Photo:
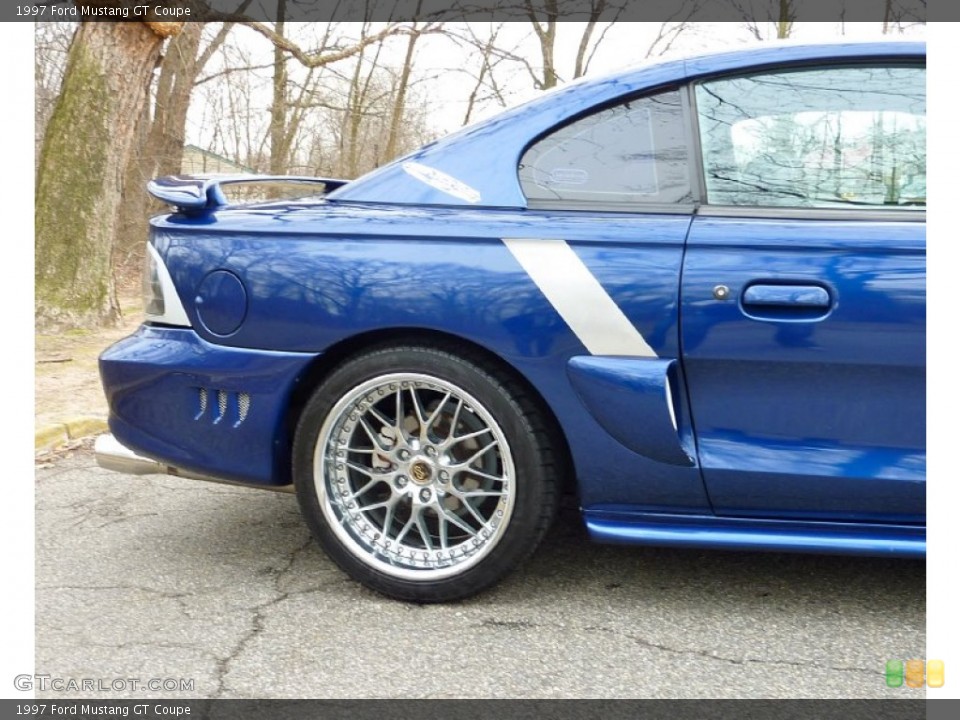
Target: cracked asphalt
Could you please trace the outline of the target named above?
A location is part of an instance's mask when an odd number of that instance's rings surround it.
[[[553,698],[722,697],[916,697],[924,691],[885,688],[883,670],[886,659],[925,658],[925,567],[922,562],[888,559],[716,552],[595,545],[589,542],[575,512],[566,511],[537,554],[505,583],[475,599],[443,606],[418,606],[384,599],[347,579],[311,541],[293,496],[159,476],[125,476],[98,469],[88,449],[36,469],[36,673],[72,679],[192,678],[193,692],[38,692],[38,697],[408,698],[493,697]]]

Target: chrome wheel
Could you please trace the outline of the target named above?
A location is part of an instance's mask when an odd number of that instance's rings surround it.
[[[385,343],[343,359],[315,388],[299,415],[292,450],[292,472],[301,511],[316,540],[339,567],[367,587],[397,599],[419,602],[440,602],[464,598],[488,588],[514,570],[538,545],[555,516],[558,492],[569,462],[561,434],[538,399],[509,371],[484,354],[447,342],[418,345]],[[560,462],[554,451],[561,447]]]
[[[516,490],[514,461],[507,438],[491,412],[464,388],[430,374],[404,372],[379,375],[347,390],[329,412],[318,433],[313,455],[313,475],[316,495],[327,525],[345,548],[360,561],[385,575],[408,580],[438,580],[464,572],[485,558],[503,537],[514,509]]]

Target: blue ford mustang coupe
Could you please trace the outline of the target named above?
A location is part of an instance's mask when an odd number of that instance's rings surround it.
[[[561,492],[574,491],[590,535],[598,541],[683,546],[922,556],[925,546],[925,45],[896,43],[763,47],[653,65],[576,83],[440,140],[355,181],[299,178],[315,194],[293,201],[232,204],[224,193],[230,182],[274,182],[279,178],[172,177],[153,181],[149,190],[176,209],[152,221],[145,288],[146,323],[102,354],[100,365],[113,431],[96,444],[101,465],[130,472],[163,472],[295,491],[307,525],[335,562],[358,581],[396,598],[425,602],[462,598],[494,584],[532,552],[552,522]]]

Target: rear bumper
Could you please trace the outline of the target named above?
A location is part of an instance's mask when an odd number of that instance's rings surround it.
[[[110,411],[109,426],[116,440],[132,457],[104,443],[104,461],[118,469],[124,467],[146,471],[143,461],[178,470],[176,474],[268,486],[281,486],[290,484],[288,411],[290,394],[298,379],[316,355],[233,348],[208,343],[190,329],[143,326],[133,335],[108,348],[100,357],[100,372]]]

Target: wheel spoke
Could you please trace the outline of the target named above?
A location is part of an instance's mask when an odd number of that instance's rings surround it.
[[[448,391],[429,418],[426,422],[425,432],[431,428],[448,401],[452,393]]]
[[[438,514],[439,538],[441,549],[445,551],[448,550],[449,541],[448,536],[449,522],[446,517],[444,512],[441,510]]]
[[[397,432],[397,441],[403,437],[403,418],[404,420],[402,390],[398,389],[396,392],[395,413],[395,419],[394,426]]]
[[[449,467],[456,469],[466,469],[474,472],[470,467],[471,464],[475,462],[487,452],[498,445],[498,441],[496,439],[479,450],[466,460],[452,465]]]
[[[506,493],[503,491],[492,491],[475,490],[471,491],[462,491],[457,493],[457,496],[461,498],[488,497],[502,497]]]
[[[433,542],[428,529],[425,524],[424,514],[422,510],[417,513],[417,519],[416,524],[427,551],[433,551]]]
[[[392,427],[392,423],[389,422],[374,406],[370,406],[367,411],[370,414],[384,427]]]
[[[471,537],[475,537],[477,535],[477,531],[466,523],[462,521],[459,517],[449,511],[441,505],[440,507],[443,515],[448,521],[468,533]]]
[[[394,498],[393,502],[387,503],[383,523],[383,536],[384,540],[390,540],[390,532],[393,522],[396,504],[396,498]]]
[[[462,398],[458,398],[457,407],[451,420],[450,429],[448,435],[447,442],[450,442],[454,437],[460,414],[464,404],[464,400]]]
[[[374,447],[382,451],[387,451],[380,443],[379,437],[373,432],[364,418],[360,416],[359,423],[369,438]]]
[[[503,476],[495,476],[473,468],[466,468],[461,472],[488,480],[498,482],[506,482],[507,478]]]
[[[478,437],[493,432],[488,428],[484,428],[479,430],[459,436],[448,439],[448,446],[452,447],[464,441]]]
[[[412,400],[413,407],[416,418],[421,430],[421,434],[424,432],[425,420],[420,402],[417,395],[416,388],[410,387],[409,389]]]
[[[396,543],[400,544],[416,521],[416,514],[412,511],[410,517],[400,530],[395,539]]]
[[[385,480],[387,476],[382,472],[376,472],[370,469],[348,461],[345,465],[349,468],[373,478],[377,478],[379,480]]]
[[[364,494],[372,487],[386,481],[384,478],[372,477],[364,486],[352,493],[347,498],[347,500],[355,500]]]
[[[462,504],[471,514],[481,527],[482,528],[487,526],[487,522],[470,503],[465,496],[459,493],[454,493],[460,500]]]
[[[363,448],[347,447],[345,449],[347,453],[360,454],[365,454],[369,455],[374,454],[381,454],[385,451],[379,448]]]
[[[387,507],[390,503],[389,499],[388,501],[381,501],[373,503],[363,506],[359,506],[355,511],[365,513],[367,512],[384,507]]]

